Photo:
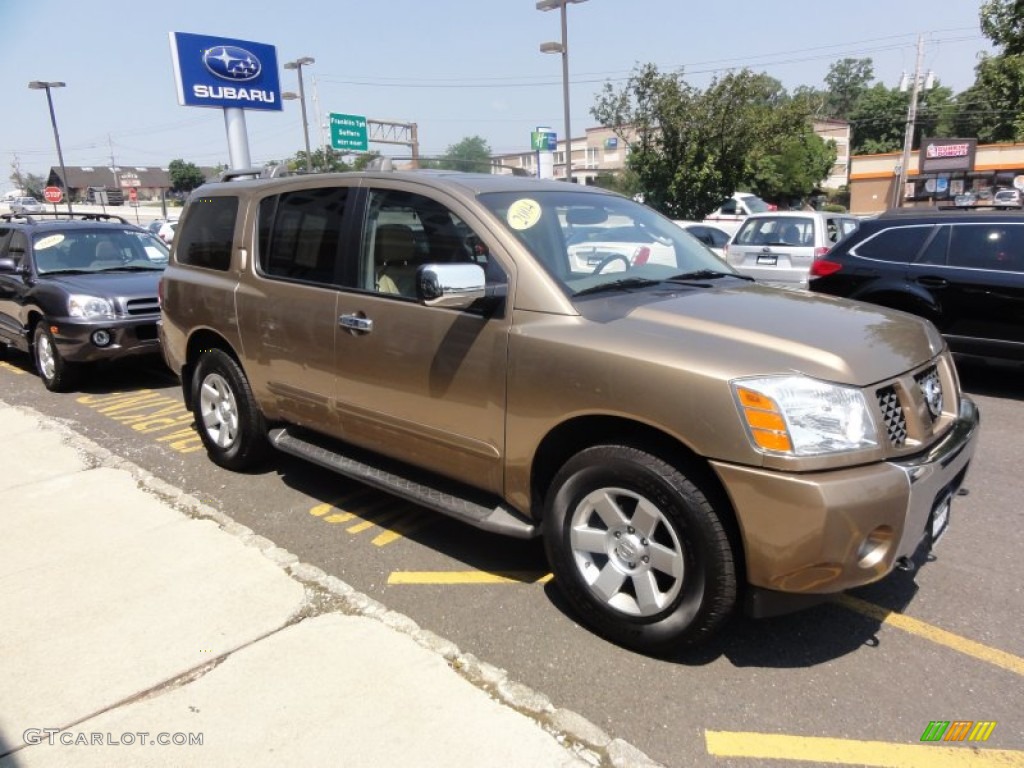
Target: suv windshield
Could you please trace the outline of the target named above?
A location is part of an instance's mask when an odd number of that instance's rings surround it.
[[[76,228],[63,231],[52,230],[35,233],[33,237],[33,247],[37,271],[39,275],[63,272],[100,272],[124,270],[135,271],[164,269],[168,261],[168,247],[150,233],[140,230],[105,228]]]
[[[606,284],[626,287],[653,284],[686,273],[711,271],[733,273],[715,254],[669,220],[647,207],[625,198],[574,191],[570,188],[564,191],[485,193],[478,198],[569,294],[593,293],[595,288]]]

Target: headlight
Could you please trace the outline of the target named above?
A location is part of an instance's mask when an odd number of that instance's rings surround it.
[[[68,312],[70,317],[89,320],[98,319],[114,319],[115,315],[110,301],[103,298],[86,295],[71,294],[68,299]]]
[[[877,446],[876,425],[863,394],[859,389],[832,384],[802,376],[780,376],[734,380],[732,385],[748,434],[757,448],[766,452],[803,456],[811,456],[860,450]]]

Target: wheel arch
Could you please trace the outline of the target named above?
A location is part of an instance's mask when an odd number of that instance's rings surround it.
[[[185,358],[181,374],[182,390],[186,408],[192,409],[192,389],[191,382],[195,368],[201,354],[205,351],[212,349],[219,349],[234,359],[241,367],[241,359],[232,345],[223,335],[210,329],[205,328],[194,331],[189,337],[186,346]]]
[[[745,553],[739,525],[729,496],[717,475],[706,460],[675,437],[653,426],[619,417],[602,415],[592,415],[573,418],[556,426],[543,439],[535,452],[531,468],[531,504],[534,517],[538,520],[542,518],[545,498],[556,475],[567,460],[583,449],[597,445],[622,445],[639,449],[655,455],[687,475],[701,490],[716,509],[721,511],[721,519],[733,548],[740,584],[745,581]]]
[[[905,286],[881,285],[849,297],[854,299],[917,315],[937,324],[941,317],[941,307],[929,293],[923,291],[913,290]]]

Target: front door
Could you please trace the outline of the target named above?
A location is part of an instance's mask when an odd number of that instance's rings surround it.
[[[506,272],[494,262],[486,244],[458,213],[457,205],[399,189],[375,188],[367,192],[358,268],[350,276],[351,286],[339,295],[336,355],[338,377],[336,399],[343,437],[355,443],[495,492],[502,490],[501,460],[504,449],[506,366],[510,313],[506,306],[488,312],[426,307],[416,299],[415,271],[420,264],[459,261],[486,263],[489,282],[507,282]]]

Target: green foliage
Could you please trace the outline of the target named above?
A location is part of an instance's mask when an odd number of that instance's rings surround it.
[[[874,78],[872,58],[845,58],[832,64],[824,80],[828,86],[826,108],[829,116],[845,120],[849,118],[860,97],[868,88]]]
[[[343,159],[343,154],[330,147],[321,147],[310,152],[309,157],[313,172],[325,173],[330,172],[342,172],[351,170],[352,166]],[[307,172],[307,153],[303,150],[299,150],[294,156],[285,161],[291,172]]]
[[[592,185],[630,197],[634,197],[641,193],[640,182],[636,173],[628,168],[616,172],[599,174],[594,181]]]
[[[700,219],[753,177],[752,162],[782,149],[783,137],[802,134],[809,118],[806,100],[789,99],[778,80],[746,70],[716,78],[704,92],[686,83],[681,72],[664,74],[650,63],[635,70],[624,87],[618,90],[607,82],[591,113],[602,125],[613,130],[631,148],[626,165],[635,174],[646,203],[672,218]]]
[[[34,197],[39,200],[43,200],[43,190],[46,185],[46,179],[35,174],[27,173],[23,173],[20,168],[15,162],[11,164],[12,171],[9,178],[13,185],[25,195]]]
[[[844,206],[839,204],[831,203],[826,203],[819,209],[825,212],[840,213],[846,213],[848,209]]]
[[[981,5],[980,14],[981,29],[999,51],[996,55],[984,55],[976,68],[976,83],[961,95],[954,123],[960,130],[960,135],[973,136],[984,142],[1015,141],[1024,140],[1024,4],[1018,0],[988,0]]]
[[[172,192],[181,193],[188,193],[205,183],[205,178],[199,167],[182,159],[175,159],[170,162],[168,169]]]
[[[448,147],[446,153],[431,165],[436,168],[469,172],[489,173],[491,169],[491,150],[486,140],[479,136],[465,137],[459,142]]]
[[[751,184],[760,197],[770,200],[788,200],[808,197],[829,174],[836,160],[837,154],[834,141],[826,141],[815,134],[808,122],[801,131],[791,136],[782,137],[777,145],[766,152],[755,149],[751,153],[750,165],[752,169]]]

